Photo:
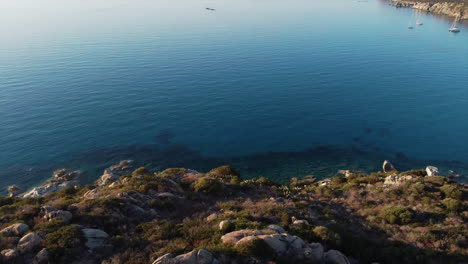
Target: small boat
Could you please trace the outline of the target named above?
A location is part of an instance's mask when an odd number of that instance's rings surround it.
[[[417,20],[416,25],[421,26],[423,25],[423,23],[419,21],[418,22]]]
[[[413,29],[415,27],[409,26],[408,25],[408,29]]]
[[[453,23],[449,29],[447,30],[450,32],[456,33],[460,32],[460,30],[457,25],[458,19],[458,17],[456,17]]]
[[[206,8],[206,10],[213,11],[215,11],[215,9],[211,8]]]

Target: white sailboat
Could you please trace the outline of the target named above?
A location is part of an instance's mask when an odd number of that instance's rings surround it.
[[[416,25],[421,26],[424,24],[421,22],[421,14],[422,13],[418,12],[416,23]]]
[[[458,17],[456,17],[453,23],[449,29],[447,30],[450,32],[456,33],[460,32],[460,30],[458,26],[457,25],[458,21]]]
[[[407,28],[409,29],[413,29],[414,27],[412,25],[414,14],[414,13],[413,11],[409,22]]]

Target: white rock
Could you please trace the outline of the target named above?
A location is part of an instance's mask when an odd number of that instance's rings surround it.
[[[123,161],[122,161],[118,164],[110,167],[106,169],[105,170],[102,176],[97,180],[96,184],[99,186],[107,185],[115,181],[120,177],[126,175],[128,175],[132,173],[133,166],[132,165],[133,160],[125,160]]]
[[[383,172],[387,172],[394,171],[396,170],[392,163],[387,160],[386,159],[383,163],[382,167],[383,171]]]
[[[0,234],[8,236],[21,236],[28,231],[29,231],[29,226],[25,224],[21,223],[16,223],[5,228],[0,231]]]
[[[266,226],[268,227],[266,228],[274,231],[280,234],[283,233],[287,232],[280,226],[276,225],[271,224],[273,225]]]
[[[395,174],[391,174],[385,178],[384,185],[393,185],[397,186],[409,180],[413,179],[413,176],[409,175],[402,175],[400,176]]]
[[[426,169],[427,176],[440,176],[438,168],[433,166],[427,166]]]
[[[240,230],[228,233],[222,236],[221,239],[223,243],[228,243],[235,244],[240,240],[245,237],[252,236],[261,235],[265,234],[263,232],[258,230],[244,229],[245,230]]]
[[[220,222],[218,226],[219,228],[219,230],[225,231],[230,225],[235,223],[237,221],[235,220],[224,220]]]

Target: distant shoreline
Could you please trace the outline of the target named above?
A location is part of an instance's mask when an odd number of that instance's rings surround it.
[[[398,8],[402,7],[403,8],[411,8],[420,10],[435,14],[446,15],[452,17],[459,17],[460,20],[468,20],[468,4],[465,0],[461,1],[452,2],[448,1],[436,1],[438,0],[430,1],[408,1],[392,0],[392,5]]]

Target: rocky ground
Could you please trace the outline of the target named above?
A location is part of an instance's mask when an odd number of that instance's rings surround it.
[[[390,161],[385,161],[380,172],[369,174],[351,170],[340,170],[341,176],[317,181],[312,175],[301,179],[292,178],[289,184],[277,184],[264,177],[245,180],[231,166],[222,166],[205,173],[179,168],[153,172],[143,167],[135,168],[132,161],[126,160],[105,170],[102,176],[92,185],[78,186],[79,171],[59,170],[44,184],[24,193],[14,186],[9,188],[9,195],[0,198],[0,263],[142,263],[165,264],[265,263],[463,263],[468,257],[468,219],[467,186],[442,176],[436,167],[428,166],[424,169],[401,172]]]
[[[468,19],[468,1],[464,0],[456,0],[452,1],[442,0],[424,0],[420,1],[392,0],[394,5],[397,7],[407,7],[432,13],[436,14],[445,15],[458,18],[462,20]]]

